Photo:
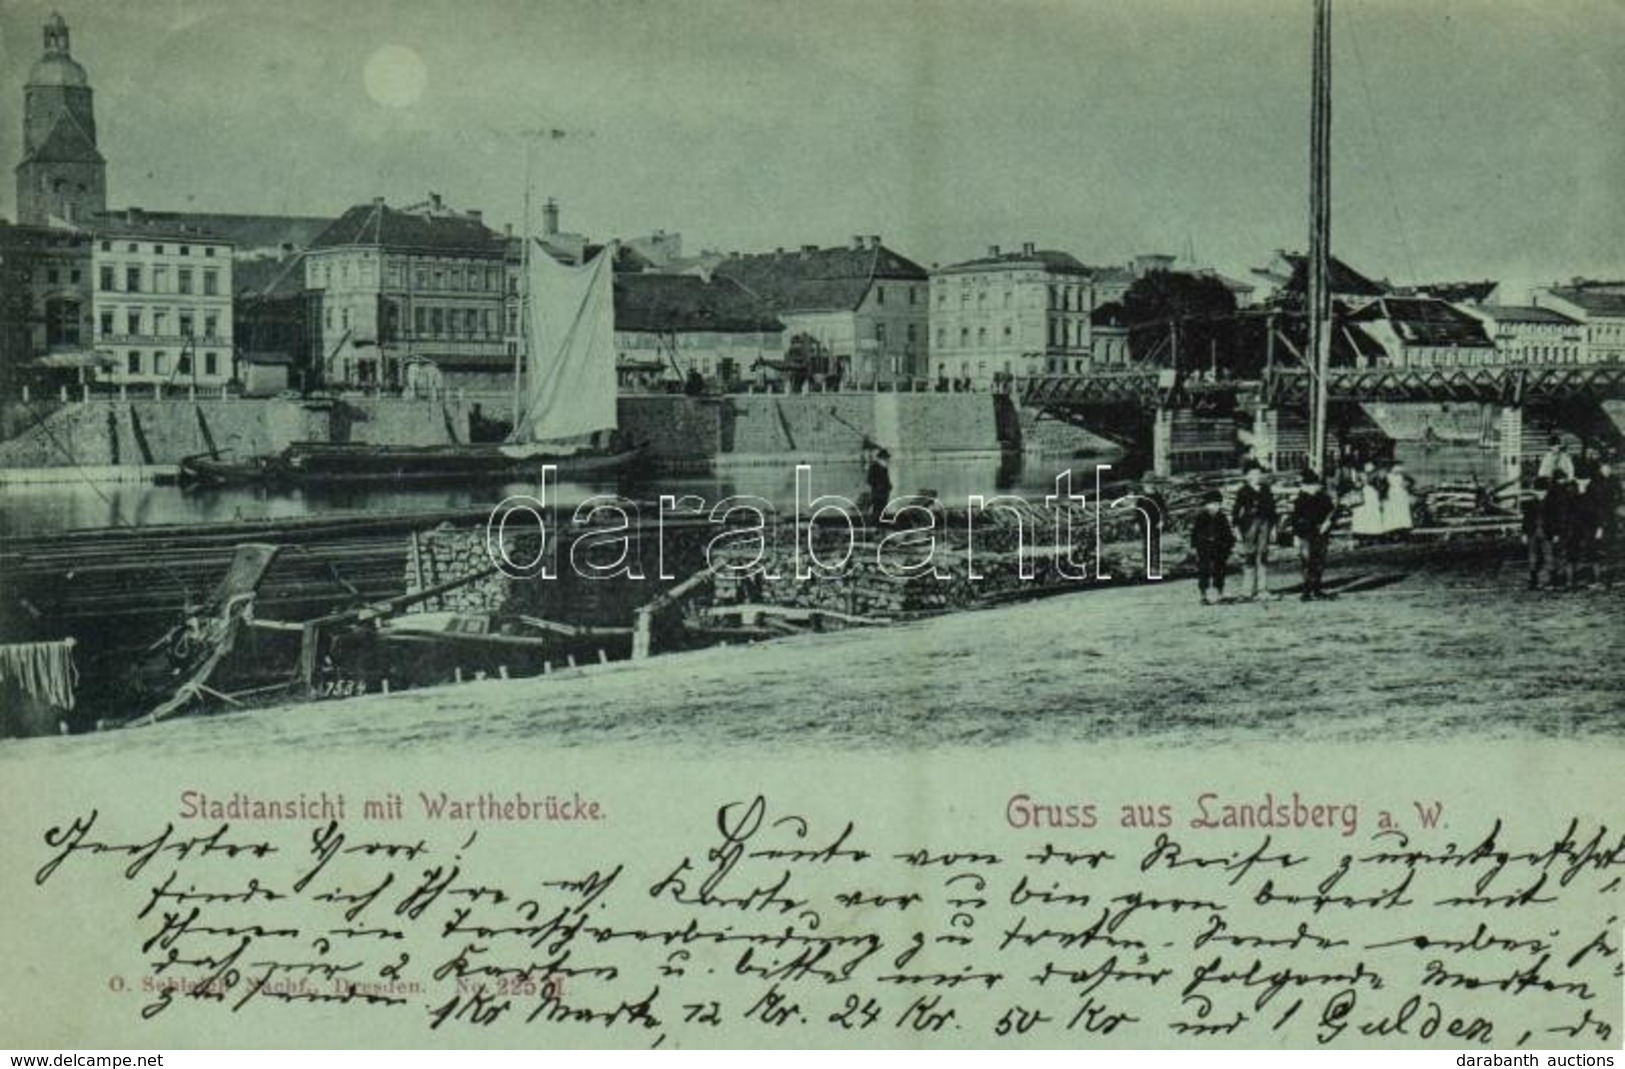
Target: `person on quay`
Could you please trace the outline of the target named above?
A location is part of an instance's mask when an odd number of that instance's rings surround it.
[[[1413,504],[1414,500],[1414,481],[1397,460],[1389,469],[1386,479],[1386,490],[1381,508],[1384,533],[1392,538],[1405,539],[1414,526]]]
[[[1200,508],[1192,521],[1189,538],[1196,560],[1198,588],[1202,605],[1210,605],[1214,603],[1209,596],[1210,587],[1219,602],[1223,602],[1225,580],[1230,554],[1236,542],[1235,532],[1223,510],[1223,494],[1215,489],[1210,489],[1202,495]]]
[[[1324,592],[1323,579],[1336,503],[1322,483],[1319,475],[1311,470],[1305,470],[1300,477],[1300,488],[1289,517],[1288,525],[1295,538],[1303,573],[1302,601],[1325,599],[1332,596]]]
[[[1619,512],[1622,501],[1622,490],[1611,461],[1605,458],[1600,461],[1587,489],[1587,512],[1592,528],[1593,582],[1608,589],[1612,588],[1614,567],[1620,554],[1621,525]]]
[[[891,497],[892,485],[889,463],[890,455],[886,449],[878,448],[867,466],[866,479],[869,492],[869,502],[872,520],[877,523]]]
[[[1527,588],[1532,591],[1540,588],[1543,575],[1550,575],[1553,569],[1552,549],[1548,535],[1548,500],[1551,488],[1551,480],[1547,477],[1537,477],[1532,484],[1532,493],[1521,502],[1522,522],[1522,536],[1528,552],[1528,571]]]
[[[1248,466],[1244,474],[1244,482],[1237,492],[1232,511],[1232,520],[1241,549],[1245,598],[1251,600],[1269,596],[1267,574],[1268,552],[1279,518],[1273,491],[1266,481],[1264,467],[1255,463]]]
[[[1568,453],[1567,446],[1559,435],[1553,434],[1548,439],[1548,448],[1539,461],[1537,476],[1553,480],[1559,473],[1572,480],[1576,473],[1573,457]]]
[[[1573,588],[1574,583],[1580,504],[1580,495],[1575,482],[1558,469],[1550,481],[1550,487],[1544,502],[1543,516],[1550,553],[1551,589]]]
[[[1378,538],[1383,532],[1382,507],[1375,465],[1367,461],[1355,479],[1360,498],[1351,515],[1352,533],[1357,541],[1366,541]]]

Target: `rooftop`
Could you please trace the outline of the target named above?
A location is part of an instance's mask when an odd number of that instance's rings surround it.
[[[1625,317],[1625,293],[1600,291],[1594,288],[1585,286],[1570,286],[1566,287],[1552,287],[1550,291],[1553,295],[1569,302],[1581,308],[1589,315]]]
[[[1543,323],[1577,325],[1578,321],[1553,309],[1531,306],[1482,305],[1479,310],[1487,317],[1499,322]]]
[[[447,211],[435,197],[427,204],[408,209],[390,208],[381,197],[370,203],[353,206],[328,225],[310,245],[316,249],[352,246],[382,247],[501,257],[504,249],[504,238],[486,227],[478,214]]]
[[[1492,345],[1480,320],[1442,300],[1425,297],[1396,297],[1388,296],[1372,301],[1349,316],[1350,322],[1361,323],[1387,322],[1404,344],[1431,347],[1488,347]]]
[[[707,281],[698,276],[643,273],[616,275],[614,287],[616,329],[635,332],[698,332],[745,333],[761,331],[777,332],[784,329],[783,324],[770,314],[737,283],[725,277]]]
[[[856,310],[874,282],[885,280],[927,281],[927,272],[918,264],[884,247],[875,237],[866,244],[828,248],[805,246],[798,250],[759,254],[731,255],[716,265],[715,276],[730,278],[759,300],[763,308],[779,313],[797,311]]]
[[[1057,250],[1035,248],[1028,244],[1019,251],[1001,253],[996,246],[990,249],[987,256],[947,265],[937,270],[933,274],[952,274],[999,270],[1041,269],[1056,273],[1089,276],[1092,270],[1068,253]]]

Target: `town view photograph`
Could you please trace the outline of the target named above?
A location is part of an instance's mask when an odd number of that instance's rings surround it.
[[[387,3],[6,0],[0,7],[0,155],[14,175],[0,190],[0,727],[11,754],[343,749],[413,745],[947,748],[1143,739],[1165,742],[1619,737],[1625,552],[1619,462],[1625,451],[1625,229],[1620,6],[1575,0],[1526,7],[1478,0],[1248,0],[1236,3],[971,2]]]

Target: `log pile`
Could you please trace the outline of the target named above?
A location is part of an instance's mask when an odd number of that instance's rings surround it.
[[[744,607],[762,605],[828,614],[834,618],[892,619],[943,612],[1095,582],[1066,578],[1056,562],[1068,548],[1063,538],[1069,527],[1056,523],[1059,509],[1029,501],[983,510],[972,519],[962,511],[941,513],[934,528],[936,543],[931,570],[910,575],[926,557],[927,544],[882,543],[872,530],[859,540],[844,566],[797,581],[790,531],[767,552],[765,572],[780,577],[715,575],[713,605]],[[1100,510],[1102,572],[1122,579],[1144,573],[1143,552],[1137,512],[1131,509]],[[1089,576],[1095,575],[1097,510],[1091,506],[1070,511],[1070,556]],[[820,560],[835,562],[846,547],[846,527],[838,525],[805,532]],[[746,565],[754,559],[754,552],[729,550],[712,561],[717,567]]]
[[[493,566],[487,551],[484,528],[454,527],[448,523],[430,530],[412,533],[408,543],[405,565],[405,591],[414,594]],[[469,615],[496,615],[520,609],[511,604],[517,582],[499,571],[451,591],[412,605],[407,613],[450,612]],[[523,563],[533,559],[537,553],[539,536],[508,538],[507,546],[510,559]]]

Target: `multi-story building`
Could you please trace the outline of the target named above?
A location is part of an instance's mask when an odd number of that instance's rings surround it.
[[[18,222],[43,226],[54,223],[80,224],[106,207],[105,162],[97,147],[93,94],[84,68],[71,57],[68,27],[59,14],[53,14],[43,28],[44,53],[30,70],[24,89],[22,160],[15,167]]]
[[[232,324],[233,248],[230,242],[206,230],[130,210],[96,216],[89,227],[95,348],[114,359],[109,380],[122,384],[155,384],[177,386],[220,386],[235,378]]]
[[[18,226],[0,222],[0,376],[9,381],[32,381],[35,373],[50,365],[65,370],[84,370],[87,381],[99,367],[93,353],[92,306],[90,289],[91,265],[88,235],[76,229]]]
[[[1625,283],[1577,281],[1569,285],[1545,287],[1533,291],[1533,302],[1536,306],[1556,310],[1584,324],[1586,345],[1582,360],[1589,363],[1625,363]]]
[[[1053,250],[1040,250],[1030,243],[1009,254],[993,245],[985,257],[942,267],[931,274],[931,372],[936,381],[968,382],[975,388],[987,388],[997,376],[1027,376],[1082,371],[1090,356],[1090,315],[1094,305],[1089,269],[1069,254]]]
[[[697,374],[709,387],[726,389],[748,378],[760,363],[778,358],[784,351],[784,324],[762,311],[758,303],[731,278],[649,273],[622,273],[614,279],[615,340],[619,378],[623,389],[650,389]]]
[[[1461,306],[1463,310],[1484,322],[1501,360],[1512,364],[1578,364],[1586,357],[1586,327],[1579,320],[1550,308],[1482,304],[1474,306]]]
[[[889,388],[926,383],[928,376],[928,274],[920,265],[885,247],[877,234],[866,238],[854,237],[848,247],[802,246],[799,250],[747,255],[732,254],[717,263],[712,274],[736,282],[756,301],[761,314],[783,322],[784,354],[807,354],[803,372],[810,381],[864,388]]]
[[[1370,301],[1347,317],[1358,361],[1408,369],[1489,366],[1500,359],[1482,321],[1450,304],[1433,298],[1383,296]]]
[[[432,385],[486,392],[512,391],[514,326],[509,319],[512,266],[505,239],[485,226],[479,213],[449,209],[436,194],[426,201],[402,209],[390,208],[382,198],[348,209],[317,238],[304,256],[305,286],[313,301],[312,360],[328,385],[389,388]]]

